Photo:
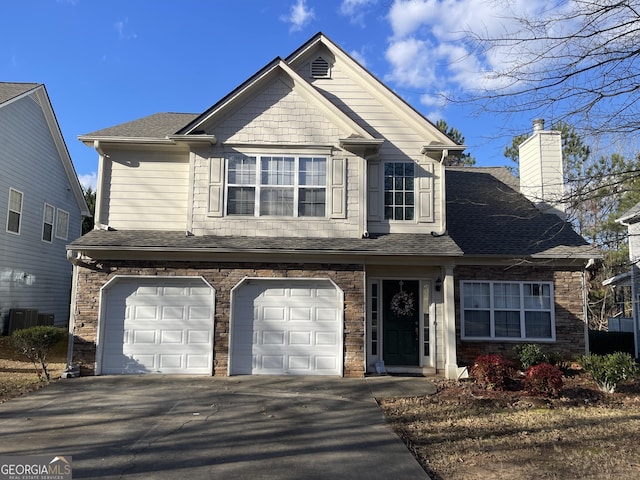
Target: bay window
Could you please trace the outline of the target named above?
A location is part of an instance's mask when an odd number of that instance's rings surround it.
[[[553,285],[549,282],[502,282],[480,281],[462,281],[461,286],[461,297],[462,301],[461,316],[462,337],[468,339],[555,340]]]
[[[325,217],[326,211],[327,158],[323,157],[281,156],[272,156],[262,155],[250,156],[235,154],[227,157],[227,205],[226,210],[228,215],[303,217]]]

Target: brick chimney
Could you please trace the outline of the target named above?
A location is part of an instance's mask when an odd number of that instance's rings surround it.
[[[533,121],[533,134],[519,146],[519,163],[520,191],[544,213],[554,213],[565,219],[565,206],[562,200],[565,192],[564,185],[561,131],[544,130],[544,120],[537,119]]]

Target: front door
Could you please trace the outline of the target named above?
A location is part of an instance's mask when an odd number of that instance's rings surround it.
[[[419,329],[420,301],[419,282],[415,280],[383,280],[383,304],[382,308],[383,314],[383,359],[386,365],[419,366]]]

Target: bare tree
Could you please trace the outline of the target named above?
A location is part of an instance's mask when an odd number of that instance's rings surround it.
[[[486,58],[500,56],[506,59],[501,68],[493,72],[489,85],[479,96],[484,108],[501,113],[533,111],[540,116],[570,123],[582,132],[591,134],[632,133],[640,131],[640,0],[573,0],[569,2],[549,2],[547,9],[530,16],[512,15],[518,27],[499,36],[474,36],[478,49]]]

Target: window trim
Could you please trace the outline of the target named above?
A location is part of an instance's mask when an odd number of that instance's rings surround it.
[[[460,280],[460,297],[459,301],[460,315],[460,334],[462,340],[471,340],[509,342],[556,342],[555,308],[555,298],[554,283],[551,281],[543,281],[531,280],[519,281],[465,280]],[[520,337],[499,337],[495,335],[495,315],[496,311],[505,311],[506,309],[496,309],[495,304],[495,299],[494,286],[500,284],[517,284],[519,287],[519,296],[520,306],[519,310],[520,318]],[[489,310],[490,316],[490,336],[468,336],[465,332],[465,311],[470,309],[465,309],[465,284],[489,284],[489,298],[490,304],[488,309],[478,309],[478,311],[484,311]],[[550,317],[550,337],[526,337],[525,312],[548,312]],[[549,287],[549,295],[550,305],[549,309],[536,309],[526,308],[524,302],[524,289],[525,285],[541,285]],[[512,311],[516,311],[515,309],[507,309]]]
[[[55,230],[55,238],[66,240],[68,239],[69,223],[70,217],[69,213],[65,210],[61,209],[57,209],[56,215]],[[60,214],[66,215],[66,223],[64,226],[64,235],[58,233],[61,225]]]
[[[41,240],[46,243],[53,243],[54,233],[54,227],[56,223],[56,214],[54,206],[45,202],[43,209],[43,218],[42,233]],[[49,207],[51,214],[51,221],[47,223],[47,210]],[[50,227],[48,238],[45,238],[45,228],[48,224]]]
[[[308,220],[328,218],[329,173],[330,167],[330,158],[327,154],[306,153],[302,154],[278,153],[249,153],[233,152],[225,155],[224,216],[238,218],[245,217],[281,219],[303,219]],[[291,189],[293,193],[293,215],[275,215],[261,214],[261,194],[263,189]],[[293,158],[294,166],[292,174],[293,184],[277,184],[262,183],[262,161],[267,158]],[[235,156],[240,156],[255,159],[253,183],[233,183],[229,182],[230,166],[230,159]],[[230,188],[254,188],[254,203],[253,214],[245,214],[229,213]],[[308,216],[300,215],[300,203],[301,191],[311,189],[324,190],[324,214],[319,216]],[[324,183],[320,185],[300,184],[300,159],[324,159]]]
[[[20,235],[21,233],[22,221],[24,205],[24,193],[10,186],[9,191],[7,209],[7,219],[5,227],[6,228],[6,232],[15,235]],[[16,211],[11,209],[11,195],[13,191],[20,196],[20,210]],[[18,215],[18,227],[16,231],[9,229],[10,217],[12,212]]]

